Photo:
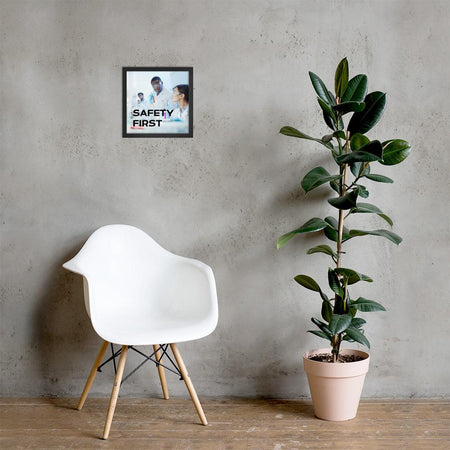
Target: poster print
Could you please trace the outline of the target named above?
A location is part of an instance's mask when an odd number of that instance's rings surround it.
[[[123,67],[123,92],[122,119],[123,137],[193,137],[193,67]]]

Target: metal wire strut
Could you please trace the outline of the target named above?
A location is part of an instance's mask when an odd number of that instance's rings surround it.
[[[137,349],[132,346],[129,346],[129,349],[131,349],[145,358],[140,364],[125,377],[122,380],[121,385],[138,370],[143,366],[146,362],[151,361],[155,363],[156,367],[161,366],[167,370],[178,375],[180,380],[183,380],[183,377],[179,368],[177,364],[173,360],[167,352],[169,344],[162,344],[148,356],[144,353]],[[114,370],[115,374],[117,373],[116,358],[120,356],[122,349],[120,348],[116,351],[114,350],[114,346],[111,342],[111,348],[112,356],[102,363],[97,369],[98,372],[102,372],[102,368],[107,364],[112,361],[113,361]],[[165,355],[171,364],[173,367],[168,367],[160,362]],[[159,362],[154,358],[157,352],[161,351]]]

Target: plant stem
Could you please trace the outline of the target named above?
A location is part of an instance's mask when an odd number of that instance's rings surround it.
[[[337,251],[338,258],[336,264],[337,268],[341,267],[342,240],[343,231],[344,225],[344,210],[339,210],[338,228]],[[342,176],[340,183],[340,195],[341,197],[345,195],[346,191],[347,167],[347,163],[340,167],[340,171]],[[349,136],[350,138],[349,132],[347,132],[347,137],[344,148],[346,154],[348,153],[350,141]]]
[[[342,240],[344,225],[344,218],[345,220],[344,210],[339,210],[338,224],[337,253],[336,268],[341,268]],[[340,347],[342,339],[340,334],[335,334],[333,337],[332,347],[333,361],[334,363],[338,362]],[[347,164],[344,164],[340,169],[340,173],[342,176],[340,183],[340,197],[344,196],[346,192]],[[343,299],[338,298],[338,295],[335,296],[335,311],[345,311],[346,294],[346,290],[345,290]],[[349,150],[350,138],[349,132],[347,132],[346,140],[344,148],[345,154],[347,154]],[[338,305],[342,301],[344,305]]]

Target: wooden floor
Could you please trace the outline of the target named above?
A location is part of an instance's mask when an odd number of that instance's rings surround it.
[[[109,440],[105,441],[98,439],[102,434],[108,400],[89,398],[82,411],[74,410],[77,399],[59,399],[0,399],[0,449],[30,449],[76,448],[91,449],[190,449],[194,450],[213,449],[289,449],[318,448],[341,449],[446,449],[450,449],[450,401],[406,400],[361,401],[357,418],[347,422],[335,423],[315,419],[310,401],[300,400],[262,400],[222,399],[201,401],[210,424],[205,427],[200,424],[192,403],[187,399],[119,399]]]

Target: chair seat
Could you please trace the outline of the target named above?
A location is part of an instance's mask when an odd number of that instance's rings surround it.
[[[110,329],[115,330],[110,336],[103,326],[102,330],[97,332],[104,340],[116,344],[132,346],[145,345],[156,345],[177,342],[182,342],[199,339],[208,335],[212,332],[215,327],[215,322],[207,319],[187,322],[185,319],[167,318],[162,317],[150,319],[144,316],[138,317],[123,317],[115,324],[110,322]],[[94,329],[96,324],[93,321]]]

